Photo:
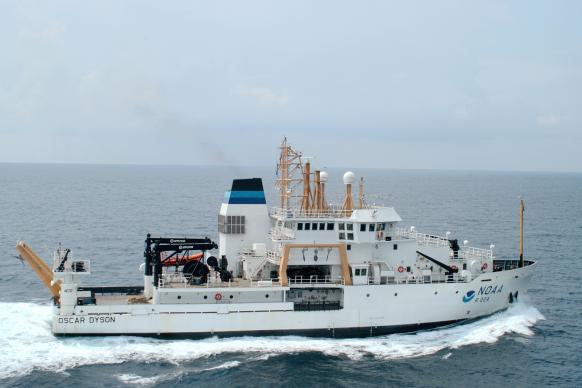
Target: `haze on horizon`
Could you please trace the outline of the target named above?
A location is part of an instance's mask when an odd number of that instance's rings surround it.
[[[0,5],[0,162],[55,163],[272,165],[283,135],[297,148],[326,166],[548,171],[582,171],[582,3],[578,1],[489,1],[475,2],[453,1],[284,1],[206,2],[198,1],[2,1]]]

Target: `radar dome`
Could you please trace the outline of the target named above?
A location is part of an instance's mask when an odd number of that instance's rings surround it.
[[[355,180],[355,176],[353,172],[349,171],[343,175],[343,182],[345,185],[352,184],[353,184]]]
[[[320,176],[320,181],[322,182],[326,182],[328,178],[328,173],[324,171],[321,171]]]

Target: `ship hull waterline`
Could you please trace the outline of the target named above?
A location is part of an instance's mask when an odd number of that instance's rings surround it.
[[[252,335],[299,335],[317,337],[357,337],[372,336],[429,329],[484,317],[503,310],[524,297],[527,291],[534,263],[523,268],[482,274],[470,282],[342,286],[344,295],[343,308],[336,310],[306,311],[295,311],[292,302],[272,303],[242,303],[238,304],[218,303],[209,305],[193,304],[139,304],[76,306],[73,314],[65,315],[55,306],[52,324],[52,332],[58,336],[115,336],[124,335],[166,338],[189,338],[222,337]],[[226,293],[230,289],[216,289]]]

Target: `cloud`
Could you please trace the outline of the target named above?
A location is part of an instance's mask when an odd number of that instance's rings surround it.
[[[254,87],[250,88],[246,87],[239,87],[235,90],[235,94],[238,95],[252,98],[262,104],[266,104],[283,105],[287,104],[289,100],[288,96],[274,92],[271,88],[258,87]]]
[[[536,123],[538,126],[549,127],[553,127],[557,126],[561,124],[565,121],[565,117],[556,115],[554,114],[546,114],[544,115],[538,115],[535,119]]]

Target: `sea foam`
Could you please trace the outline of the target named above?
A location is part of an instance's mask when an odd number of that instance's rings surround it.
[[[221,354],[248,354],[249,363],[283,354],[310,352],[320,352],[326,355],[358,359],[367,356],[388,360],[429,355],[447,349],[452,349],[482,343],[494,343],[507,334],[514,333],[525,337],[533,335],[532,326],[544,317],[535,307],[525,304],[517,304],[507,310],[474,322],[410,334],[395,334],[386,336],[356,339],[323,339],[292,336],[276,337],[242,337],[221,339],[213,338],[202,340],[163,340],[148,338],[123,336],[107,337],[80,337],[58,338],[52,335],[50,325],[52,307],[30,303],[0,303],[0,379],[26,375],[35,370],[62,372],[79,366],[105,364],[116,364],[130,361],[139,362],[163,362],[180,363]],[[143,381],[140,376],[122,375],[119,380],[129,383],[154,383],[149,380]],[[239,366],[238,361],[225,364],[218,364],[215,368],[221,369]]]

